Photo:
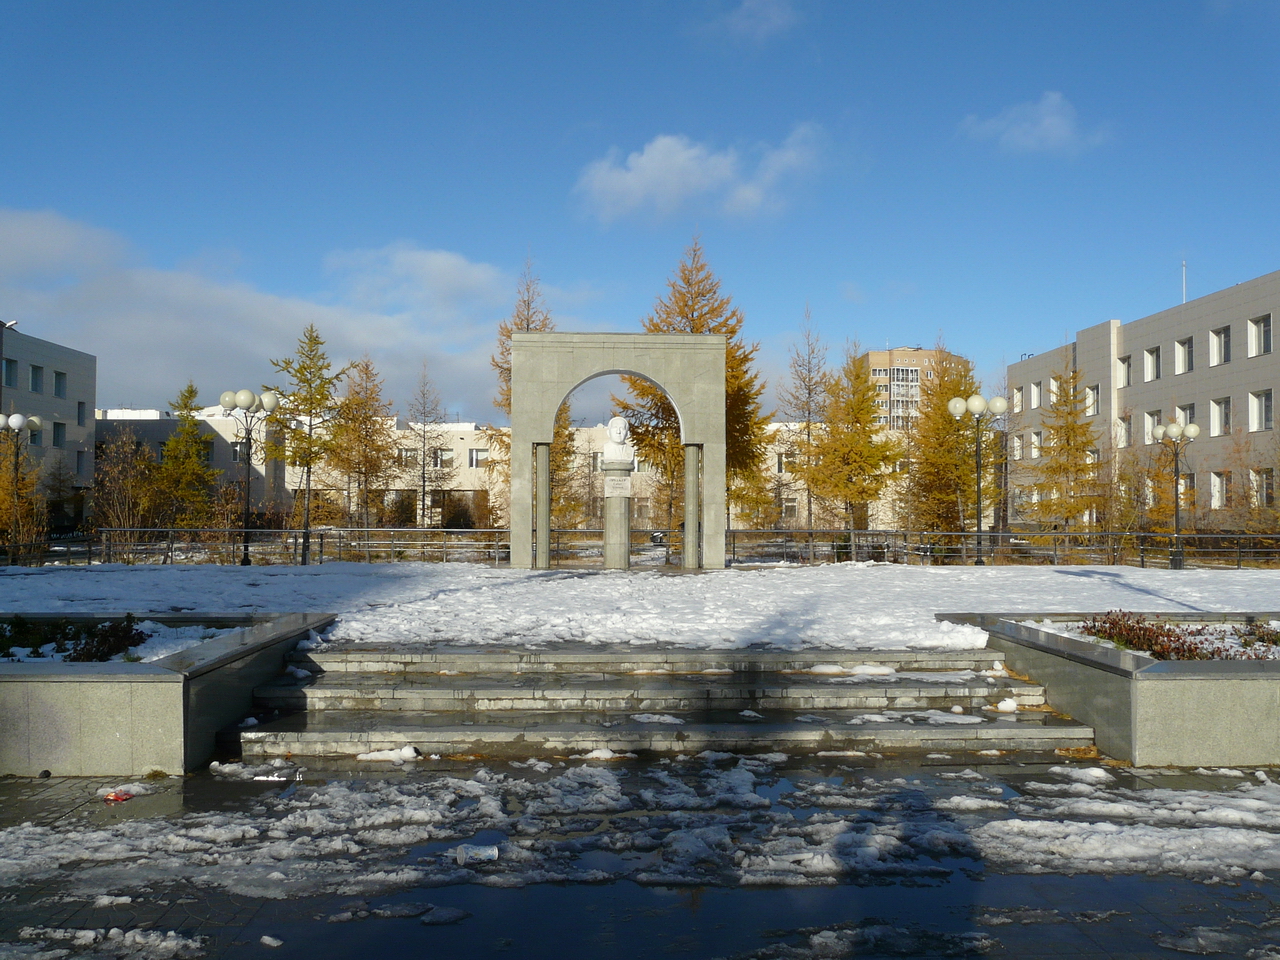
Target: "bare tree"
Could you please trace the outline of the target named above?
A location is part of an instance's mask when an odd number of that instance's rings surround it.
[[[457,468],[452,456],[445,456],[447,434],[442,424],[444,417],[439,396],[429,377],[426,363],[424,361],[415,393],[409,403],[409,426],[415,442],[418,494],[417,512],[419,527],[431,526],[429,492],[447,487],[455,476]]]

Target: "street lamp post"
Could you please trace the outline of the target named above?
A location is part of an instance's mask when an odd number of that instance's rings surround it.
[[[1181,541],[1180,518],[1180,457],[1187,444],[1199,437],[1200,429],[1196,423],[1190,423],[1185,426],[1175,421],[1167,426],[1159,424],[1152,429],[1152,436],[1157,442],[1171,450],[1173,459],[1173,469],[1174,533],[1174,545],[1170,554],[1169,568],[1176,570],[1183,569],[1184,557]]]
[[[254,430],[279,404],[279,397],[273,391],[265,391],[260,395],[249,389],[243,389],[238,391],[226,391],[220,395],[220,403],[226,416],[239,416],[242,426],[241,452],[244,463],[243,551],[241,565],[250,565],[250,534],[252,438]]]
[[[983,428],[982,421],[984,414],[988,414],[995,418],[1003,415],[1007,410],[1007,400],[1001,396],[993,397],[990,401],[976,394],[966,399],[957,397],[948,401],[947,410],[959,421],[968,411],[973,417],[975,438],[976,500],[975,532],[976,554],[975,565],[985,565],[982,553],[982,449]]]
[[[12,484],[12,503],[9,554],[9,564],[13,564],[19,539],[20,527],[19,485],[20,475],[21,433],[24,429],[30,434],[40,431],[43,425],[39,416],[28,417],[16,412],[8,416],[0,415],[0,429],[7,429],[13,433]]]

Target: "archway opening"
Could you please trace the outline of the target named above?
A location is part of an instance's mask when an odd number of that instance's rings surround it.
[[[661,385],[633,371],[609,371],[590,376],[570,389],[558,409],[550,465],[554,565],[599,564],[606,502],[604,455],[609,419],[626,413],[626,403],[636,403],[629,384],[638,378],[665,397],[675,414],[675,429],[666,429],[663,443],[652,443],[654,431],[629,438],[637,448],[636,467],[631,478],[630,517],[632,566],[662,566],[679,562],[683,546],[685,474],[684,451],[681,443],[678,407]]]

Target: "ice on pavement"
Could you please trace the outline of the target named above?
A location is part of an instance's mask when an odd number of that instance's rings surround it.
[[[1280,870],[1280,785],[1222,777],[1223,790],[1133,789],[1096,764],[1043,767],[1017,786],[973,770],[896,775],[851,766],[782,768],[784,755],[746,756],[710,752],[683,760],[626,765],[573,761],[560,768],[474,765],[454,771],[416,769],[394,779],[304,781],[260,786],[244,804],[166,817],[144,817],[104,823],[79,813],[48,827],[29,823],[0,831],[0,893],[30,883],[74,897],[149,897],[163,883],[184,882],[206,890],[263,898],[286,898],[324,893],[364,897],[401,889],[463,883],[508,887],[536,883],[630,879],[641,884],[745,886],[873,883],[892,878],[939,882],[965,861],[1005,872],[1168,874],[1205,880],[1240,878]],[[499,848],[498,859],[456,862],[459,844]],[[220,764],[218,777],[248,781],[252,769]],[[857,763],[856,759],[831,758],[827,764]]]
[[[1034,612],[1079,610],[1216,611],[1268,609],[1280,585],[1280,572],[1263,570],[1173,571],[1119,567],[930,567],[887,564],[852,564],[723,571],[697,576],[671,576],[652,572],[526,571],[480,565],[406,562],[394,564],[329,563],[304,567],[184,565],[10,568],[0,572],[0,605],[9,610],[79,613],[160,610],[334,612],[340,617],[328,638],[360,642],[548,645],[563,641],[643,645],[668,644],[707,649],[736,649],[760,644],[787,649],[895,650],[983,647],[986,636],[975,627],[934,621],[935,612]]]

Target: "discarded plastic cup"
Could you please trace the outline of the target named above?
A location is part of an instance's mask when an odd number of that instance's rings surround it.
[[[458,865],[464,865],[469,861],[496,861],[499,857],[499,848],[495,845],[483,845],[461,844],[453,850]]]

